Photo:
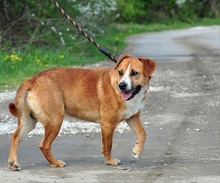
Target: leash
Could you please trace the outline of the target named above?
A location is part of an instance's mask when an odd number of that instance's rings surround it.
[[[117,61],[117,59],[103,47],[102,47],[94,41],[95,40],[90,37],[89,36],[88,34],[84,32],[82,28],[74,21],[73,20],[70,16],[65,13],[65,12],[59,5],[55,0],[52,0],[53,3],[56,7],[65,17],[74,27],[88,39],[92,44],[98,48],[100,52],[101,52],[114,62],[116,63]]]

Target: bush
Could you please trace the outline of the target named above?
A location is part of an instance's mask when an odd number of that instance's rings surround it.
[[[219,0],[168,0],[164,1],[158,0],[117,0],[117,9],[120,16],[118,20],[122,22],[127,21],[125,22],[130,22],[130,21],[142,23],[153,22],[161,22],[167,21],[171,19],[185,21],[192,21],[199,18],[215,18],[219,17],[220,13],[219,4]]]
[[[52,3],[51,1],[25,0],[16,1],[12,0],[2,0],[0,3],[0,15],[2,19],[0,23],[0,49],[10,49],[12,48],[21,49],[25,48],[26,44],[32,44],[38,46],[46,46],[59,47],[63,45],[68,46],[83,44],[80,40],[81,36],[78,31],[72,32],[72,25],[68,24],[65,19]],[[107,24],[112,21],[113,13],[115,10],[116,3],[114,1],[104,0],[90,0],[85,1],[75,0],[69,0],[65,1],[59,1],[60,5],[75,21],[79,23],[89,35],[94,36],[104,32]],[[77,37],[78,43],[73,44]]]

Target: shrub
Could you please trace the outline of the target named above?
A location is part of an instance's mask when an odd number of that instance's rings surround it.
[[[219,6],[220,0],[167,0],[163,1],[159,0],[117,0],[117,8],[119,15],[119,21],[124,22],[124,21],[128,22],[132,21],[141,23],[152,22],[157,22],[166,21],[171,19],[185,21],[192,21],[199,18],[215,18],[219,17],[220,10]]]
[[[71,25],[66,22],[64,17],[60,14],[51,1],[25,0],[16,1],[14,0],[2,0],[0,3],[0,15],[2,18],[0,24],[0,49],[10,49],[15,47],[18,49],[23,49],[27,43],[32,44],[39,46],[45,46],[49,45],[53,47],[59,47],[63,45],[68,46],[73,46],[73,43],[76,37],[81,37],[77,31],[73,33]],[[112,22],[112,18],[115,10],[116,4],[113,0],[88,0],[84,1],[76,0],[68,0],[66,1],[60,1],[60,6],[80,25],[92,36],[94,36],[104,32],[106,25],[110,22]],[[75,44],[79,44],[80,41]]]

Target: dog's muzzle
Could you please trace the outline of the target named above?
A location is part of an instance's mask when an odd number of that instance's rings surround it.
[[[127,100],[126,101],[131,99],[141,91],[141,85],[139,85],[131,90],[126,90],[127,84],[125,82],[121,82],[120,84],[119,82],[119,88],[122,92],[121,97],[123,100]]]

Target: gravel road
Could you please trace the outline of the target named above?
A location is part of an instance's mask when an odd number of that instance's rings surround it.
[[[40,183],[45,182],[70,182],[111,183],[115,182],[126,183],[220,183],[220,59],[220,25],[210,27],[196,27],[188,29],[136,35],[127,38],[128,48],[124,51],[134,56],[151,58],[158,62],[158,66],[151,83],[147,102],[142,114],[142,120],[148,136],[142,157],[138,160],[132,158],[131,153],[136,137],[126,124],[122,123],[117,129],[114,136],[113,155],[121,160],[123,164],[119,166],[108,166],[104,165],[101,149],[100,126],[92,123],[84,123],[76,119],[66,118],[60,134],[54,142],[53,151],[57,158],[64,160],[68,166],[64,168],[50,168],[38,147],[42,136],[43,130],[40,125],[20,144],[19,153],[19,160],[23,171],[17,172],[10,171],[7,167],[7,158],[9,150],[11,134],[16,126],[16,119],[9,114],[7,108],[8,103],[14,99],[15,90],[0,92],[0,182]],[[91,67],[113,66],[110,60],[95,65]]]

